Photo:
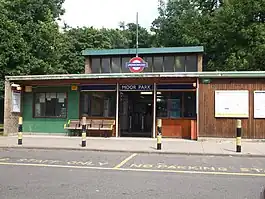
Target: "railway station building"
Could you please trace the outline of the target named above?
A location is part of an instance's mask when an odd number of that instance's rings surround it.
[[[189,139],[195,140],[201,137],[235,137],[236,119],[242,119],[243,138],[265,138],[265,72],[236,71],[220,72],[203,72],[203,46],[188,47],[150,48],[129,49],[84,50],[83,55],[85,59],[84,74],[76,74],[39,75],[17,76],[6,76],[5,81],[4,134],[17,133],[18,118],[23,117],[23,134],[67,134],[71,131],[80,129],[78,123],[82,117],[86,117],[89,125],[88,136],[135,137],[156,137],[157,118],[162,120],[162,137]],[[103,127],[104,123],[111,124],[107,128]],[[98,126],[93,126],[94,122]]]

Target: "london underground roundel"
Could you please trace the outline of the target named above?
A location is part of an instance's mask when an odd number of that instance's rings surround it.
[[[126,66],[131,72],[136,73],[142,72],[144,69],[144,68],[148,67],[148,63],[144,61],[141,57],[135,57],[131,59],[130,60],[130,61],[126,63]]]

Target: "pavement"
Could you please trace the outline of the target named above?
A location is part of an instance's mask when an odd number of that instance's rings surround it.
[[[146,138],[97,138],[87,137],[86,143],[86,147],[81,147],[81,138],[79,137],[56,136],[24,135],[23,138],[23,146],[17,144],[17,136],[0,137],[0,148],[13,148],[36,149],[53,149],[76,150],[97,151],[120,152],[152,153],[173,154],[207,155],[226,156],[246,156],[265,157],[265,142],[249,141],[250,140],[242,141],[242,151],[238,153],[236,151],[236,144],[234,139],[204,139],[197,141],[178,139],[162,139],[162,150],[156,150],[156,139]]]
[[[260,157],[233,157],[188,155],[132,153],[61,150],[27,149],[6,149],[0,149],[0,189],[1,199],[62,199],[113,198],[137,199],[142,198],[151,199],[156,198],[203,199],[207,198],[224,199],[222,198],[231,199],[237,198],[244,199],[259,199],[262,192],[265,186],[265,159]]]

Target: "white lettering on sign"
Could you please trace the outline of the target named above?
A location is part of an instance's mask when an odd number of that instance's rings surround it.
[[[151,89],[151,85],[138,85],[138,90],[150,90]]]
[[[136,90],[136,88],[137,90],[136,85],[122,85],[121,88],[123,90]]]

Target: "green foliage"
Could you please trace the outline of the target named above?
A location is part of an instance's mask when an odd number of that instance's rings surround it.
[[[0,0],[0,66],[1,72],[0,91],[3,91],[4,75],[48,74],[63,73],[84,73],[84,59],[81,51],[85,49],[136,48],[136,24],[121,22],[116,29],[97,29],[92,27],[72,28],[66,25],[63,29],[60,29],[57,22],[65,11],[61,8],[65,0]],[[205,46],[204,65],[204,70],[265,70],[265,0],[258,0],[169,0],[166,4],[163,0],[159,0],[159,15],[152,23],[151,32],[140,26],[139,31],[139,47],[156,47],[201,45]]]
[[[157,44],[161,46],[175,46],[202,45],[205,47],[204,66],[205,70],[265,70],[264,60],[265,52],[264,48],[265,32],[265,0],[247,0],[171,0],[166,4],[161,0],[159,8],[160,13],[158,18],[154,20],[152,30],[156,36]]]
[[[63,66],[66,73],[83,73],[84,71],[84,58],[82,55],[82,51],[85,49],[98,49],[111,48],[111,41],[109,37],[103,32],[92,27],[85,27],[81,28],[75,28],[65,29],[63,33],[62,32],[61,45],[61,50],[60,54],[61,56],[60,61]]]

